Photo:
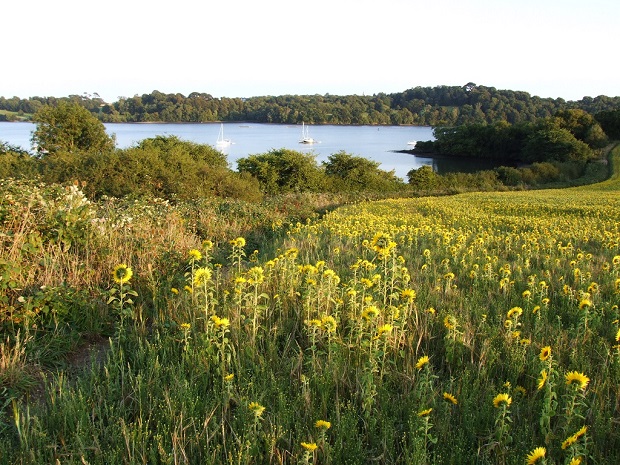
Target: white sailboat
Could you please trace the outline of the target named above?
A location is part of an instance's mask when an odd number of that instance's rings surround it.
[[[223,124],[221,124],[216,144],[217,147],[226,147],[230,145],[231,145],[232,141],[229,139],[224,138],[224,131]]]
[[[308,132],[308,128],[306,127],[304,122],[302,122],[302,134],[299,143],[306,144],[313,144],[317,141],[310,137]]]

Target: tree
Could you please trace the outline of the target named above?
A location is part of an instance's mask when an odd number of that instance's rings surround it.
[[[600,148],[605,146],[607,142],[607,138],[598,121],[591,114],[579,109],[567,109],[556,112],[555,117],[552,119],[558,127],[569,130],[577,139],[586,143],[593,148]]]
[[[600,112],[595,115],[596,120],[598,121],[605,133],[610,138],[617,140],[620,140],[620,110],[614,110],[612,111],[604,111]]]
[[[19,147],[11,145],[0,140],[0,179],[11,177],[16,178],[32,178],[38,174],[36,160],[31,157],[29,153]]]
[[[86,109],[78,104],[67,102],[59,102],[57,106],[43,106],[33,117],[33,121],[38,125],[31,138],[40,155],[64,152],[72,154],[92,152],[99,153],[113,150],[115,146],[115,139],[106,133],[104,125]]]
[[[569,130],[565,129],[541,129],[533,133],[528,139],[523,150],[523,159],[530,162],[543,161],[556,161],[565,162],[569,161],[584,162],[594,158],[594,153],[590,147],[585,143],[575,138]]]
[[[254,155],[237,160],[238,171],[242,173],[247,172],[258,180],[263,191],[270,195],[291,192],[318,191],[322,189],[324,184],[324,175],[317,165],[314,155],[299,152],[287,149],[278,149],[264,154]]]
[[[338,189],[344,189],[348,191],[394,191],[402,186],[402,182],[395,176],[394,171],[387,171],[379,169],[380,163],[361,157],[351,155],[343,151],[329,156],[327,161],[323,163],[325,174],[335,180],[334,187]]]
[[[431,190],[437,187],[439,178],[437,174],[434,172],[432,167],[428,165],[425,165],[417,169],[410,170],[407,174],[408,182],[412,188],[419,190]]]

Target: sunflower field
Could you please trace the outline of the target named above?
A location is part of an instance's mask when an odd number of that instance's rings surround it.
[[[617,173],[601,184],[561,190],[482,193],[354,203],[319,216],[291,222],[271,208],[263,213],[270,226],[250,239],[247,227],[260,211],[235,218],[221,206],[89,204],[76,188],[65,191],[31,187],[28,195],[11,190],[11,202],[3,202],[3,254],[0,258],[1,319],[0,388],[0,463],[39,464],[569,464],[620,463],[620,231],[620,183]],[[66,363],[86,342],[100,349],[78,363]]]

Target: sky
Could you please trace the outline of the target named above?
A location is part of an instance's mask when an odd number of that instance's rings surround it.
[[[573,100],[601,95],[620,96],[620,35],[617,31],[620,3],[616,0],[317,0],[305,2],[293,0],[146,0],[108,0],[99,3],[80,0],[5,0],[0,6],[3,42],[0,63],[0,96],[26,98],[36,96],[98,95],[108,102],[153,91],[187,95],[195,91],[218,97],[245,97],[294,94],[368,95],[401,92],[414,87],[462,86],[470,82],[490,87],[528,92],[532,95]]]

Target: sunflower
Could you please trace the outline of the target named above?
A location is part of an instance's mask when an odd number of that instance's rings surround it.
[[[191,261],[198,261],[202,259],[202,255],[200,251],[196,249],[191,249],[189,252],[189,256]]]
[[[321,420],[317,420],[315,424],[315,427],[321,429],[327,430],[327,429],[331,428],[331,424],[329,421]]]
[[[247,271],[247,277],[248,275],[247,282],[251,285],[256,286],[264,281],[264,272],[263,268],[259,266],[256,266],[251,268],[251,269]]]
[[[561,447],[564,451],[566,449],[578,441],[580,437],[584,435],[587,431],[587,426],[584,426],[574,434],[570,436],[562,443]]]
[[[124,264],[118,264],[114,269],[112,273],[113,280],[117,283],[122,285],[123,284],[129,282],[133,275],[132,269]]]
[[[541,351],[539,357],[541,361],[544,361],[548,360],[551,355],[551,348],[550,346],[546,346],[541,349]]]
[[[362,317],[367,320],[369,320],[379,315],[379,309],[375,306],[370,305],[366,308],[362,314]]]
[[[546,370],[542,370],[540,374],[541,376],[539,380],[538,381],[538,390],[541,390],[545,385],[548,377],[547,372]]]
[[[527,465],[531,465],[535,464],[538,460],[544,458],[546,453],[546,449],[543,447],[537,447],[529,454],[528,454],[526,463]]]
[[[206,268],[200,268],[195,271],[194,278],[194,284],[197,286],[204,286],[211,281],[212,273],[210,269],[205,267]]]
[[[409,302],[411,302],[415,300],[417,295],[415,290],[411,289],[406,289],[401,292],[401,297],[405,300]]]
[[[251,402],[248,406],[249,410],[252,411],[256,418],[260,418],[262,415],[265,409],[265,407],[256,402]]]
[[[568,373],[567,372],[566,377],[566,385],[574,385],[583,390],[585,390],[590,380],[585,374],[576,371],[572,371]]]
[[[580,465],[582,462],[582,457],[573,457],[569,463],[569,465]]]
[[[449,330],[455,330],[457,325],[457,321],[455,317],[451,315],[447,315],[444,319],[443,323],[445,327]]]
[[[397,245],[396,242],[392,241],[390,235],[386,233],[378,232],[374,237],[370,244],[371,248],[377,253],[386,255],[390,253],[393,248]]]
[[[508,394],[504,393],[499,393],[493,400],[493,404],[495,408],[499,408],[502,405],[510,406],[512,402],[512,399]]]
[[[578,439],[582,436],[587,432],[587,426],[584,426],[573,435]]]
[[[316,443],[311,443],[301,442],[301,446],[307,451],[309,452],[313,452],[318,447]]]
[[[330,315],[326,315],[328,316],[323,316],[321,319],[321,323],[322,325],[328,333],[332,333],[336,331],[337,325],[336,319],[332,316]]]
[[[579,304],[579,309],[581,310],[589,308],[592,306],[592,303],[589,299],[585,298],[581,300]]]
[[[385,324],[383,325],[382,325],[377,328],[377,336],[375,337],[379,338],[384,335],[392,331],[393,327],[393,326],[389,324]]]
[[[426,365],[429,363],[429,357],[427,356],[423,356],[419,358],[415,366],[418,370],[420,370]]]
[[[445,400],[452,403],[452,404],[457,405],[457,403],[458,403],[456,398],[453,394],[446,392],[444,392],[443,395],[444,400]]]
[[[226,328],[230,326],[230,322],[228,318],[221,318],[216,315],[212,315],[211,318],[216,328]]]
[[[425,417],[429,416],[433,409],[431,408],[420,411],[417,415],[418,415],[418,417]]]
[[[577,438],[573,435],[569,437],[562,443],[561,448],[564,450],[571,446],[572,445],[577,441]]]
[[[507,318],[513,318],[514,316],[519,317],[523,312],[522,308],[520,307],[514,307],[510,309],[507,314]]]
[[[305,320],[304,322],[307,326],[311,327],[315,327],[318,328],[322,327],[322,321],[318,319],[312,319],[308,320]]]

